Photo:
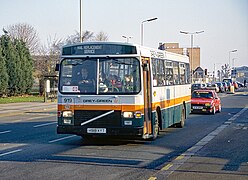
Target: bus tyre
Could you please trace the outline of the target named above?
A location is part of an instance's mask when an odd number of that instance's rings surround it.
[[[154,127],[153,138],[151,139],[155,140],[157,137],[159,133],[159,122],[158,124],[159,120],[158,112],[156,110],[155,117],[155,123]]]

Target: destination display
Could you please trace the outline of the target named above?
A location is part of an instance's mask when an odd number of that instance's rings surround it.
[[[85,44],[81,45],[76,45],[68,46],[63,48],[62,55],[114,55],[131,54],[137,54],[137,51],[135,46],[127,45],[106,44]]]

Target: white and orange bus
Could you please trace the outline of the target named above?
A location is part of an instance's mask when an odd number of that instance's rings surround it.
[[[65,46],[62,49],[61,61],[59,65],[58,109],[58,118],[57,133],[62,134],[75,134],[87,138],[98,136],[111,136],[128,138],[155,139],[161,129],[174,125],[182,128],[190,110],[191,93],[189,60],[187,56],[127,43],[107,42],[89,42]]]

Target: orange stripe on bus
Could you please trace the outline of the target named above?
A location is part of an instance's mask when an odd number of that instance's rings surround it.
[[[142,105],[60,105],[59,103],[58,108],[59,111],[66,110],[116,110],[127,111],[131,111],[135,112],[136,111],[141,111],[139,112],[144,113],[144,106]]]
[[[75,105],[66,105],[58,104],[58,111],[67,110],[119,110],[123,112],[124,111],[131,111],[136,112],[134,111],[139,111],[142,113],[144,113],[144,105]],[[164,108],[169,108],[169,107],[181,104],[185,101],[185,102],[189,102],[191,100],[191,96],[184,96],[186,97],[175,98],[177,99],[166,100],[159,102],[152,103],[152,110],[156,110],[156,109],[158,106],[163,109]]]
[[[185,102],[189,102],[191,100],[191,96],[184,96],[186,97],[182,97],[174,99],[166,100],[158,102],[153,103],[152,106],[152,110],[156,110],[156,109],[158,106],[163,109],[163,108],[167,108],[173,106],[181,104],[185,101]]]

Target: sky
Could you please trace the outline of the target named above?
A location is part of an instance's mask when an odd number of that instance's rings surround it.
[[[190,47],[191,43],[190,39],[190,35],[181,34],[180,31],[194,32],[201,31],[205,32],[194,36],[193,41],[193,45],[201,48],[201,67],[213,72],[214,66],[218,69],[224,64],[229,62],[229,55],[230,53],[231,66],[233,61],[235,66],[248,66],[248,0],[83,0],[83,5],[82,11],[83,17],[83,31],[87,30],[96,33],[102,31],[108,34],[110,41],[127,42],[122,36],[132,36],[129,42],[137,44],[141,43],[141,25],[142,21],[155,17],[159,18],[154,21],[144,23],[144,45],[148,47],[157,48],[159,43],[178,42],[180,47]],[[79,30],[80,15],[79,0],[0,0],[0,35],[4,34],[1,29],[10,25],[21,23],[26,23],[34,27],[38,33],[42,43],[46,45],[48,38],[65,38]],[[229,52],[236,49],[234,54]]]

